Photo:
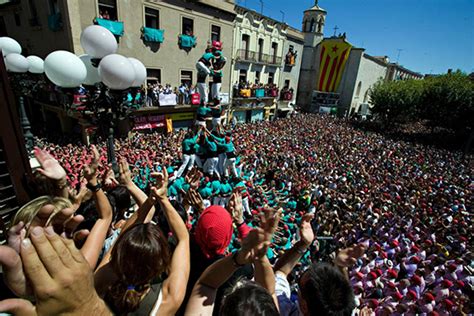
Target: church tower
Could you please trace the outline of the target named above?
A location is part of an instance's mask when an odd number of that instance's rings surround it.
[[[324,29],[326,16],[327,12],[318,5],[318,0],[315,0],[315,5],[304,12],[302,30],[305,36],[305,46],[316,47],[322,40],[324,36]]]
[[[303,51],[302,62],[300,72],[300,78],[298,88],[298,94],[297,103],[301,106],[306,107],[311,104],[313,91],[315,90],[317,78],[318,78],[319,64],[318,58],[320,51],[319,45],[322,41],[324,37],[324,29],[327,12],[318,5],[318,1],[316,0],[312,7],[304,11],[303,23],[302,24],[302,31],[304,35],[305,42]]]

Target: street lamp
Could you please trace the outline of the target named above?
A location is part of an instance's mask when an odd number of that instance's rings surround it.
[[[0,37],[0,49],[1,49],[7,71],[13,75],[9,76],[13,79],[14,83],[13,88],[18,96],[20,121],[28,155],[29,157],[34,147],[34,137],[31,131],[31,126],[24,107],[24,95],[35,90],[35,88],[41,80],[28,80],[25,74],[29,72],[33,74],[41,74],[44,72],[43,67],[43,60],[36,56],[29,56],[26,58],[21,55],[22,49],[19,43],[14,39],[7,37]]]
[[[86,54],[78,56],[70,52],[61,50],[50,53],[44,61],[44,71],[48,79],[62,90],[64,94],[71,97],[81,85],[87,92],[88,97],[78,110],[86,120],[102,128],[107,138],[108,163],[112,163],[113,169],[118,174],[118,164],[115,156],[114,141],[114,129],[116,121],[127,117],[132,112],[130,105],[134,106],[136,102],[136,97],[147,75],[145,66],[138,60],[134,58],[128,58],[115,53],[118,47],[116,40],[112,33],[107,29],[97,25],[92,25],[83,30],[80,40]],[[7,69],[12,72],[23,73],[29,70],[32,73],[43,73],[42,59],[33,55],[26,58],[21,55],[21,46],[14,40],[10,38],[0,38],[0,48],[3,52]],[[29,150],[32,148],[33,137],[30,131],[29,121],[26,117],[21,96],[20,101],[20,113],[22,117],[22,125]],[[66,110],[73,110],[72,103],[68,101],[65,105]],[[128,100],[129,95],[133,96],[131,105]]]

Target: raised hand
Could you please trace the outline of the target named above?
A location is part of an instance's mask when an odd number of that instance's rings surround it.
[[[340,250],[336,257],[334,262],[337,266],[342,267],[349,267],[355,264],[358,258],[360,258],[365,253],[366,249],[365,245],[361,244],[359,244]]]
[[[192,189],[197,190],[200,184],[200,179],[202,178],[203,174],[195,167],[186,175],[185,179]]]
[[[106,188],[113,188],[120,184],[119,183],[115,177],[115,175],[111,164],[108,165],[103,177],[102,182]]]
[[[34,150],[35,157],[42,167],[37,169],[41,174],[54,181],[66,180],[66,173],[64,169],[55,158],[45,151],[37,147]]]
[[[93,157],[90,164],[85,166],[83,171],[85,179],[89,182],[97,182],[97,171],[99,166],[100,156],[100,155],[95,145],[91,145],[91,149],[93,156]],[[95,184],[97,183],[92,183]]]
[[[153,177],[156,181],[156,185],[151,188],[151,192],[153,196],[157,199],[162,200],[164,200],[168,198],[168,180],[169,178],[168,173],[166,167],[163,166],[162,171],[164,172],[160,173],[151,173],[151,177]]]
[[[227,209],[230,213],[234,222],[234,223],[239,224],[243,222],[244,221],[243,216],[243,212],[242,197],[240,191],[236,190],[235,189],[229,200],[227,205]]]
[[[193,189],[189,189],[185,197],[185,201],[196,210],[197,210],[198,213],[202,213],[205,209],[204,204],[202,197],[197,191]]]
[[[124,159],[121,159],[119,163],[119,183],[126,186],[132,184],[132,178],[131,173],[128,162]]]
[[[10,248],[5,246],[0,246],[0,261],[5,262],[6,255],[10,256],[8,260],[17,262],[24,267],[25,274],[35,298],[36,307],[29,301],[21,299],[8,299],[0,302],[0,312],[12,312],[19,315],[57,315],[66,313],[80,315],[84,314],[105,315],[111,315],[104,303],[98,296],[94,288],[92,271],[84,257],[75,247],[72,241],[62,238],[50,227],[45,230],[40,227],[35,227],[32,231],[31,239],[24,239],[21,244],[21,257]]]
[[[300,226],[300,234],[301,240],[304,244],[306,246],[310,246],[315,238],[311,223],[311,221],[314,217],[314,214],[305,214],[302,219]]]

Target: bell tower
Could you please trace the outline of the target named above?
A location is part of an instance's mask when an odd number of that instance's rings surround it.
[[[316,47],[320,43],[324,36],[324,29],[326,16],[327,12],[318,5],[318,0],[315,0],[315,4],[310,8],[304,12],[303,22],[302,27],[302,31],[305,36],[305,46],[309,46]]]

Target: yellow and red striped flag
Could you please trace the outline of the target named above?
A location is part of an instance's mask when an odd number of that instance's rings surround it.
[[[318,85],[316,87],[318,91],[329,92],[335,92],[339,85],[347,61],[352,47],[350,44],[340,39],[327,39],[322,41],[321,56],[320,61]]]

